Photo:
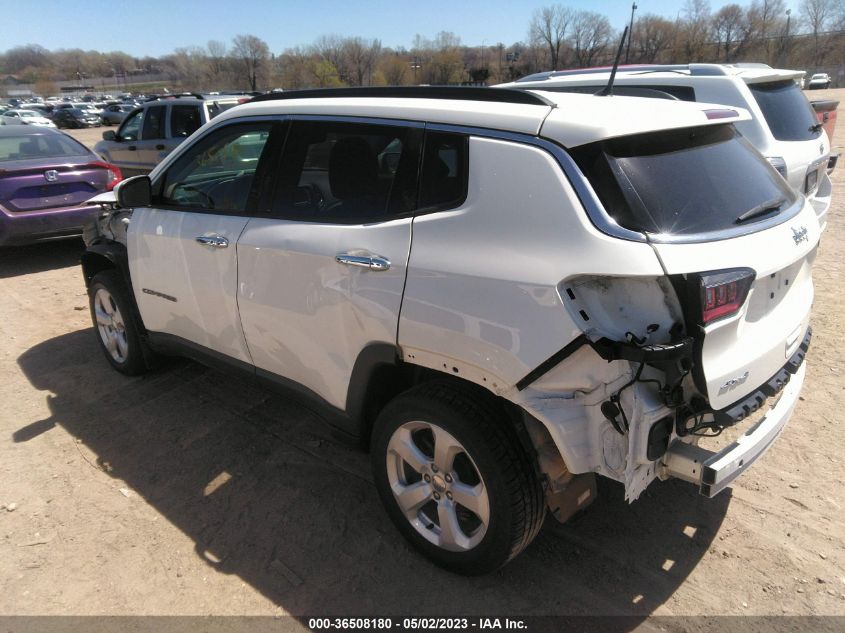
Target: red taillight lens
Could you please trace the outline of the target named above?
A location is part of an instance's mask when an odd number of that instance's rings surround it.
[[[86,167],[106,169],[109,175],[109,180],[106,185],[106,190],[111,191],[115,185],[123,179],[122,172],[117,166],[101,161],[95,161],[87,165]]]
[[[735,314],[744,303],[756,275],[752,269],[735,269],[731,270],[700,274],[702,321],[705,325],[721,318]]]

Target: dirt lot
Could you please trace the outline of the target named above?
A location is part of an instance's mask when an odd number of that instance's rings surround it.
[[[624,503],[621,486],[602,483],[600,500],[565,527],[549,521],[532,547],[503,571],[470,580],[440,571],[412,552],[388,521],[377,500],[365,454],[332,441],[314,414],[304,407],[185,360],[142,378],[128,379],[112,372],[96,347],[78,262],[82,244],[76,240],[0,252],[0,503],[0,614],[347,614],[509,614],[678,614],[845,614],[845,461],[845,434],[839,435],[845,415],[845,364],[841,334],[845,312],[845,256],[845,167],[834,176],[834,203],[816,267],[815,334],[802,401],[779,443],[729,491],[709,502],[684,482],[655,483],[632,507]],[[73,133],[91,145],[102,128]],[[845,122],[840,122],[834,151],[844,151]],[[812,97],[830,95],[845,101],[845,90],[817,91]]]

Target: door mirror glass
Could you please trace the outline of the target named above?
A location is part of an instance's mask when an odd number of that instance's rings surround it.
[[[119,208],[132,208],[149,206],[151,202],[151,183],[150,178],[146,175],[139,175],[122,181],[115,186],[114,191]]]
[[[109,141],[113,141],[117,140],[116,133],[112,130],[107,130],[102,133],[102,136],[103,140]]]

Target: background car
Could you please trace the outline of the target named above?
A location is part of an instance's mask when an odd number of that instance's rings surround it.
[[[102,161],[92,152],[76,140],[56,130],[33,126],[7,126],[0,128],[0,171],[4,175],[0,182],[0,245],[26,243],[48,238],[79,235],[84,224],[97,213],[99,207],[86,204],[87,200],[99,193],[110,189],[123,178],[119,169]]]
[[[808,83],[808,89],[824,89],[829,88],[831,84],[831,80],[830,76],[826,73],[815,73],[810,79]]]
[[[28,125],[46,127],[56,127],[51,121],[40,113],[32,110],[16,109],[12,109],[2,113],[6,125]]]
[[[105,125],[120,124],[134,108],[134,106],[130,105],[113,104],[106,107],[100,114],[101,122]]]
[[[56,111],[53,117],[53,121],[58,128],[73,128],[96,127],[101,125],[101,123],[99,115],[73,108],[64,108]]]
[[[119,166],[127,177],[148,173],[165,157],[197,129],[222,112],[239,104],[249,98],[234,96],[201,95],[197,94],[189,97],[172,97],[152,98],[125,118],[116,132],[110,130],[103,132],[103,140],[96,144],[94,151],[108,162]]]

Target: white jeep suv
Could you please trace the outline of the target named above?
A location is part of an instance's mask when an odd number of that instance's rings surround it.
[[[656,479],[682,478],[710,497],[724,489],[770,447],[790,418],[804,378],[813,290],[811,268],[820,232],[816,213],[733,127],[750,116],[742,110],[696,103],[500,89],[416,87],[314,91],[268,95],[223,113],[194,134],[152,172],[120,183],[88,236],[82,263],[97,338],[109,363],[127,375],[148,370],[158,354],[182,354],[319,403],[336,431],[369,447],[377,489],[392,520],[407,539],[436,563],[463,573],[484,573],[505,564],[532,541],[548,510],[561,522],[594,500],[596,474],[621,482],[632,502]],[[701,445],[704,437],[734,426],[739,439],[718,452]]]
[[[831,200],[832,185],[827,174],[830,157],[830,142],[807,99],[796,82],[804,76],[804,71],[775,69],[763,64],[689,64],[685,65],[655,65],[623,66],[615,76],[614,93],[657,98],[725,104],[747,110],[752,116],[736,123],[736,128],[767,158],[792,186],[810,200],[824,229]],[[591,93],[605,87],[610,75],[610,68],[593,68],[533,74],[501,86],[546,91],[570,91]]]

